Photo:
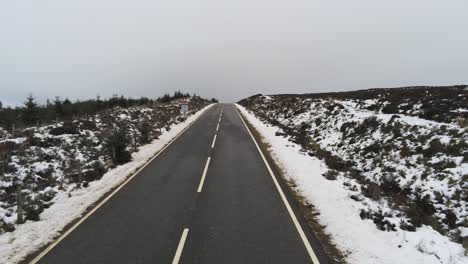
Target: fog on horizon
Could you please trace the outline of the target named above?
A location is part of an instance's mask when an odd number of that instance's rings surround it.
[[[459,0],[450,1],[420,0],[409,1],[333,0],[308,1],[304,0],[280,1],[254,0],[229,1],[149,1],[111,0],[95,1],[24,0],[3,2],[0,9],[0,101],[9,105],[19,104],[31,92],[42,102],[55,96],[67,97],[73,100],[91,98],[97,96],[108,97],[114,94],[136,97],[155,97],[177,90],[220,99],[225,102],[232,102],[254,94],[297,93],[352,90],[356,89],[418,85],[447,85],[468,83],[468,20],[466,16],[468,2]]]

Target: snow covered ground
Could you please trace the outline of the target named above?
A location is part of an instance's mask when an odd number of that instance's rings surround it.
[[[322,176],[328,169],[324,162],[301,151],[301,146],[290,141],[287,137],[277,136],[277,132],[282,132],[278,127],[264,123],[241,106],[236,106],[247,119],[261,134],[264,138],[265,142],[271,146],[271,153],[279,165],[284,171],[286,176],[295,182],[298,190],[320,213],[318,217],[321,224],[325,225],[327,231],[343,252],[348,253],[347,259],[349,263],[379,263],[386,264],[401,263],[416,264],[420,263],[439,264],[457,264],[468,263],[468,257],[464,255],[464,250],[462,245],[450,241],[448,237],[442,235],[430,227],[424,225],[411,232],[399,229],[394,232],[387,232],[379,230],[371,220],[362,220],[359,213],[363,207],[362,203],[349,198],[354,193],[344,186],[344,179],[340,177],[333,181],[328,180]]]
[[[108,171],[100,180],[90,182],[88,188],[77,189],[69,193],[71,196],[66,192],[61,192],[54,197],[52,205],[42,213],[40,221],[30,221],[18,226],[15,231],[5,233],[0,236],[0,263],[17,263],[33,252],[53,241],[54,237],[58,236],[67,224],[80,217],[85,213],[87,208],[96,202],[101,197],[112,189],[125,181],[132,173],[136,171],[152,158],[155,154],[213,105],[208,105],[196,113],[190,116],[183,122],[172,125],[170,131],[163,132],[159,139],[155,140],[151,143],[140,147],[138,152],[132,153],[132,161]]]

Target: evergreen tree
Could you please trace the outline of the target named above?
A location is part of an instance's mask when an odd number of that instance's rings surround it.
[[[38,107],[34,97],[32,94],[28,94],[30,95],[26,98],[26,102],[24,102],[25,108],[22,117],[23,121],[26,125],[30,125],[35,124],[38,120]]]
[[[123,107],[127,107],[128,105],[128,101],[122,94],[118,100],[119,104],[119,106]]]
[[[62,105],[63,109],[63,117],[67,119],[71,119],[73,111],[72,107],[73,108],[71,101],[67,98],[63,101]]]
[[[110,135],[106,141],[106,149],[108,154],[112,159],[115,164],[123,164],[130,161],[131,157],[130,153],[127,149],[130,143],[128,135],[128,128],[124,124],[120,124],[113,129]]]
[[[56,96],[54,102],[54,110],[57,118],[62,117],[63,117],[63,109],[62,102],[59,96]]]
[[[53,102],[49,99],[48,100],[47,98],[45,107],[42,107],[41,112],[42,112],[41,116],[41,120],[42,120],[47,123],[49,123],[54,119],[56,115],[55,114]]]
[[[171,98],[170,94],[164,94],[163,96],[158,98],[158,101],[163,103],[167,103],[171,101],[172,98]]]
[[[151,140],[150,141],[151,132],[151,128],[150,123],[146,120],[141,124],[140,131],[141,136],[140,141],[141,144],[146,144],[150,142]]]
[[[118,106],[119,100],[119,99],[117,94],[113,94],[111,98],[110,98],[108,102],[109,102],[110,109],[111,108],[112,108],[116,106]]]
[[[100,96],[98,95],[97,94],[96,101],[96,111],[98,111],[102,110],[103,106],[103,101],[102,101]]]

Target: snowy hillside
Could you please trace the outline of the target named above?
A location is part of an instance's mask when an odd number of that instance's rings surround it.
[[[320,94],[263,96],[259,95],[244,99],[240,103],[252,111],[260,120],[277,128],[275,133],[277,137],[283,137],[300,146],[299,152],[310,157],[315,157],[323,161],[328,169],[324,171],[323,177],[330,181],[342,182],[341,191],[347,194],[347,199],[358,207],[357,216],[364,221],[372,221],[376,228],[382,232],[422,232],[423,228],[429,227],[456,243],[462,243],[461,233],[468,230],[468,88],[464,86],[436,88],[423,87],[394,89],[377,89],[351,92]]]

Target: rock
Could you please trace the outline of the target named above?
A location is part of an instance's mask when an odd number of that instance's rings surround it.
[[[275,134],[277,136],[281,136],[285,137],[288,135],[285,133],[280,131],[276,131]]]
[[[356,201],[362,201],[363,199],[363,198],[357,195],[354,195],[354,194],[350,196],[350,198]]]

